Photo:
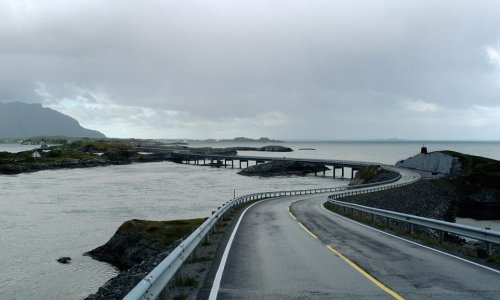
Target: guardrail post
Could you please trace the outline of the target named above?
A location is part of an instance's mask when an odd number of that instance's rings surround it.
[[[439,243],[443,243],[444,241],[444,239],[445,231],[440,230],[439,233]]]
[[[183,267],[181,266],[176,273],[174,279],[175,277],[175,282],[178,284],[182,284],[184,280],[184,274]]]
[[[488,242],[485,242],[485,250],[488,256],[490,256],[492,253],[492,243]]]
[[[413,234],[414,232],[414,224],[410,223],[409,224],[409,230],[410,234]]]
[[[161,292],[158,297],[158,300],[168,300],[168,283],[167,285]]]

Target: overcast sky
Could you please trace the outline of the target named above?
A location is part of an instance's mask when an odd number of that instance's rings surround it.
[[[290,139],[373,139],[388,138],[466,140],[500,140],[500,1],[390,0],[365,1],[307,0],[180,0],[174,1],[76,0],[0,0],[0,101],[37,102],[76,118],[83,126],[101,131],[111,137],[176,138],[227,138],[239,136]]]

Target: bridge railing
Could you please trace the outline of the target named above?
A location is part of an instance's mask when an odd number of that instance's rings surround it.
[[[177,247],[156,267],[129,292],[124,299],[128,300],[139,299],[155,299],[161,295],[167,289],[170,282],[184,262],[189,258],[204,239],[216,223],[228,212],[235,206],[251,201],[283,196],[289,196],[321,193],[336,192],[348,189],[343,187],[308,189],[285,191],[279,191],[255,193],[246,195],[227,201]]]
[[[370,165],[385,165],[377,162],[355,161],[346,160],[324,159],[308,159],[304,158],[282,157],[258,156],[232,155],[216,154],[212,154],[194,153],[187,150],[181,150],[179,151],[174,151],[172,155],[182,158],[204,158],[223,159],[246,160],[266,160],[287,161],[291,161],[306,162],[323,164],[334,165],[342,165],[360,167],[364,167]]]

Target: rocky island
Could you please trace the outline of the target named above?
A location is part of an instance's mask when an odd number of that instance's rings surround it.
[[[133,143],[128,143],[122,140],[104,139],[93,140],[89,139],[82,139],[67,144],[36,149],[17,153],[4,152],[0,152],[0,174],[16,174],[44,170],[74,168],[80,168],[124,164],[129,164],[135,162],[153,162],[165,160],[168,156],[163,153],[141,153],[133,149]]]
[[[275,160],[270,162],[259,164],[245,168],[237,174],[248,176],[272,176],[295,175],[305,175],[309,173],[316,173],[325,171],[330,169],[324,165],[313,163],[308,163],[293,161],[286,160],[282,161],[278,160]]]
[[[119,275],[110,280],[94,294],[88,296],[86,299],[121,299],[143,278],[167,256],[181,240],[184,237],[188,235],[202,223],[205,219],[190,219],[188,220],[158,221],[132,220],[127,221],[121,225],[111,239],[104,245],[90,251],[84,254],[90,256],[98,260],[107,262],[115,266],[121,271]]]
[[[398,178],[399,174],[393,171],[388,170],[381,167],[377,165],[371,165],[359,170],[349,184],[349,186],[352,186],[364,184],[368,184],[386,181]]]

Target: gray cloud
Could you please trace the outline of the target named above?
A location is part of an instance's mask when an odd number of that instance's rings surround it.
[[[381,138],[386,137],[452,139],[489,138],[500,139],[500,125],[495,120],[500,109],[500,66],[495,57],[499,54],[500,3],[496,1],[467,2],[445,1],[283,1],[227,1],[71,1],[0,1],[0,101],[40,102],[77,118],[85,125],[115,136],[179,137],[226,137],[245,135],[287,138]]]

